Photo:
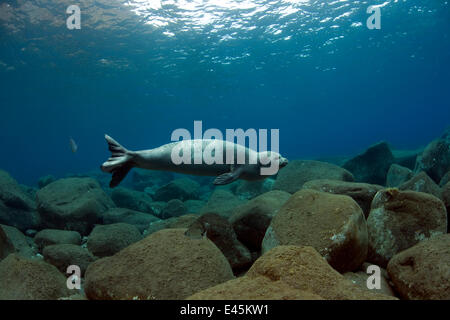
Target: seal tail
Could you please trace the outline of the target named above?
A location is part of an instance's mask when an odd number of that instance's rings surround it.
[[[101,169],[102,171],[112,173],[112,178],[110,182],[110,187],[113,188],[120,184],[120,183],[125,177],[134,165],[132,161],[132,153],[121,145],[111,137],[105,134],[105,138],[108,144],[108,147],[111,152],[111,157],[107,161],[102,164]]]

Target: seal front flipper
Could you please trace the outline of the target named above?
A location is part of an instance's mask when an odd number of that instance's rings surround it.
[[[116,141],[108,135],[104,135],[107,141],[109,149],[111,152],[111,157],[107,161],[102,164],[101,169],[102,171],[112,173],[112,178],[110,182],[110,187],[113,188],[120,184],[120,183],[131,169],[134,165],[132,161],[133,153],[122,146]]]
[[[232,168],[232,171],[227,173],[222,174],[216,177],[216,178],[213,183],[215,185],[225,185],[230,183],[238,179],[242,172],[242,167],[237,167],[239,168]]]

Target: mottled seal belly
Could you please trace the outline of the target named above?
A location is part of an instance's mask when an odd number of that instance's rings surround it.
[[[227,141],[215,139],[184,140],[163,145],[153,149],[137,151],[127,150],[111,137],[104,135],[111,152],[111,157],[101,165],[102,171],[112,173],[110,187],[112,188],[120,184],[130,170],[134,167],[152,170],[160,170],[202,176],[217,176],[213,183],[217,185],[222,185],[230,183],[238,179],[251,180],[264,180],[268,175],[277,173],[278,169],[284,167],[289,161],[277,153],[272,151],[258,152],[240,145]],[[275,167],[276,171],[272,173],[265,169]]]

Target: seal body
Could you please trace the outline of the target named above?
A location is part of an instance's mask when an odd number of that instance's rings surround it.
[[[228,141],[213,139],[184,140],[163,145],[153,149],[137,151],[129,151],[109,136],[105,134],[112,156],[100,167],[103,171],[112,173],[113,176],[109,187],[115,187],[122,181],[131,168],[136,167],[144,169],[169,171],[186,174],[205,176],[217,176],[213,184],[227,184],[239,179],[254,181],[265,179],[268,175],[262,174],[261,169],[275,165],[277,169],[286,165],[288,161],[276,152],[259,152]]]

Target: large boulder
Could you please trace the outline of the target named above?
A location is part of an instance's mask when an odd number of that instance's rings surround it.
[[[14,227],[4,225],[0,225],[1,228],[5,233],[14,250],[14,252],[25,257],[32,257],[36,254],[35,249],[31,247],[27,238],[21,231]]]
[[[301,189],[304,183],[311,180],[322,179],[326,179],[346,181],[354,181],[353,175],[348,171],[335,165],[329,163],[310,160],[292,160],[286,167],[279,171],[275,182],[273,186],[273,190],[280,190],[288,192],[292,194]]]
[[[435,197],[440,198],[441,196],[441,190],[439,186],[424,172],[420,172],[407,181],[400,185],[397,189],[404,190],[409,190],[418,192],[422,192],[434,195]]]
[[[216,189],[211,195],[208,201],[204,207],[200,210],[199,214],[210,213],[217,213],[223,217],[228,218],[232,215],[235,208],[242,204],[246,202],[246,201],[239,198],[235,195],[229,191],[221,189]]]
[[[53,175],[46,175],[46,176],[39,178],[38,183],[38,188],[41,189],[47,185],[57,180],[56,179]]]
[[[122,223],[114,223],[116,224],[102,225],[97,225],[90,234],[87,241],[87,247],[91,253],[98,257],[104,257],[113,255],[121,250],[142,239],[142,236],[139,230],[133,225]]]
[[[263,238],[272,219],[281,207],[289,198],[292,195],[282,190],[274,190],[258,196],[244,204],[239,206],[234,210],[232,215],[229,220],[233,227],[238,239],[246,246],[253,251],[260,251]]]
[[[14,247],[8,237],[2,226],[0,224],[0,261],[15,251]]]
[[[208,213],[199,217],[196,221],[191,224],[186,232],[187,236],[194,239],[201,239],[202,237],[206,237],[212,241],[222,252],[224,254],[233,270],[237,272],[249,267],[252,261],[251,253],[237,238],[235,233],[231,225],[228,220],[216,214]]]
[[[416,161],[415,172],[425,171],[436,183],[439,183],[441,179],[450,169],[450,127],[440,138],[431,142],[425,149],[422,154],[418,156]]]
[[[200,192],[199,193],[200,187],[199,183],[191,179],[187,178],[180,178],[172,181],[158,189],[156,191],[153,197],[156,201],[168,201],[172,199],[178,199],[182,201],[193,199],[198,199]]]
[[[147,188],[155,189],[158,186],[165,185],[173,179],[173,175],[171,172],[163,171],[150,170],[134,169],[132,173],[132,188],[139,191],[143,191]]]
[[[150,214],[141,212],[135,211],[131,209],[123,208],[113,208],[106,211],[103,215],[103,223],[105,224],[124,223],[128,224],[133,225],[138,228],[141,233],[152,223],[160,220],[160,219]]]
[[[200,212],[203,207],[206,203],[205,201],[199,200],[187,200],[183,202],[185,203],[184,204],[187,209],[187,213],[190,214],[196,214]]]
[[[340,272],[352,271],[360,267],[367,257],[368,236],[366,223],[363,212],[356,202],[350,196],[338,195],[306,189],[297,192],[281,207],[268,228],[262,243],[262,249],[263,253],[279,245],[291,245],[312,246],[326,259],[333,268]]]
[[[67,278],[54,266],[43,261],[36,260],[30,260],[19,255],[15,254],[11,254],[0,262],[0,300],[53,300],[70,295],[66,285]]]
[[[89,234],[95,223],[100,221],[104,212],[115,206],[112,201],[100,187],[97,181],[91,178],[64,178],[49,184],[37,192],[37,198],[38,210],[41,215],[43,228],[49,228],[71,230],[77,231],[83,235]]]
[[[62,273],[66,274],[67,268],[71,265],[75,265],[80,266],[81,276],[83,276],[89,264],[95,261],[95,257],[86,249],[80,246],[75,245],[71,244],[59,244],[55,245],[46,246],[43,251],[43,256],[45,261],[53,265],[59,269]]]
[[[229,299],[233,300],[252,299],[318,299],[343,300],[390,300],[395,298],[374,292],[368,292],[345,278],[331,267],[314,248],[301,246],[279,246],[266,253],[255,262],[245,276],[224,283],[199,292],[189,297],[188,299],[204,300],[208,299],[217,300]]]
[[[450,212],[450,182],[443,186],[441,196],[447,211],[447,232],[450,232],[450,216],[449,218]]]
[[[413,177],[414,175],[412,170],[406,167],[396,164],[392,164],[389,169],[387,175],[386,182],[386,186],[389,187],[397,187],[399,186]]]
[[[122,187],[117,187],[111,192],[111,197],[117,207],[126,208],[137,211],[152,214],[154,214],[152,207],[152,199],[147,193],[133,190]]]
[[[387,270],[394,284],[396,290],[402,298],[406,299],[421,300],[450,300],[450,234],[443,234],[421,242],[412,247],[393,256],[388,265]]]
[[[429,194],[411,191],[401,191],[397,189],[385,189],[380,191],[376,194],[372,203],[372,208],[369,216],[367,220],[367,224],[369,236],[369,250],[368,261],[386,268],[388,262],[395,254],[408,248],[416,244],[420,241],[435,235],[445,233],[447,228],[447,215],[445,207],[442,201],[435,197]]]
[[[241,180],[237,186],[234,192],[239,198],[246,199],[251,199],[257,196],[267,192],[271,191],[272,187],[275,182],[276,181],[270,178],[266,179],[257,181],[251,181]]]
[[[346,195],[349,196],[355,200],[364,212],[365,218],[369,215],[371,203],[376,193],[383,188],[382,186],[363,183],[341,181],[333,180],[320,179],[318,180],[313,180],[308,182],[303,185],[303,189],[309,189],[336,194]]]
[[[74,231],[70,231],[53,229],[45,229],[38,232],[34,237],[34,241],[40,251],[42,251],[45,247],[49,245],[62,244],[68,244],[81,245],[81,236],[78,232]]]
[[[351,281],[359,286],[365,290],[371,292],[375,292],[386,295],[390,296],[395,297],[396,295],[391,286],[389,276],[386,270],[378,266],[368,263],[364,263],[362,266],[360,271],[350,272],[344,273],[343,276],[347,279]],[[380,276],[379,280],[380,288],[368,288],[368,281],[373,283],[373,279],[374,271],[367,268],[371,266],[375,266],[379,268],[380,272]]]
[[[441,187],[445,186],[449,181],[450,183],[450,171],[446,173],[441,179],[439,185]]]
[[[207,239],[191,239],[185,235],[186,229],[166,229],[155,233],[132,245],[113,256],[101,259],[93,263],[89,266],[85,276],[86,281],[85,286],[86,296],[90,299],[182,299],[186,298],[194,293],[224,282],[233,278],[231,267],[225,257],[213,242]]]
[[[199,216],[198,214],[187,214],[182,216],[170,218],[169,219],[161,220],[151,223],[145,231],[143,236],[147,236],[155,232],[159,231],[163,229],[174,228],[187,228],[191,226],[191,224],[195,222]]]
[[[188,213],[188,210],[186,206],[181,200],[177,199],[173,199],[168,201],[166,205],[162,210],[160,216],[161,219],[166,219],[174,217],[176,217],[184,215]]]
[[[41,220],[39,215],[36,210],[36,206],[33,200],[29,196],[11,176],[6,172],[0,169],[0,223],[15,227],[24,232],[28,229],[35,229],[39,227]]]
[[[394,162],[394,157],[387,143],[385,142],[381,142],[370,147],[363,153],[351,159],[344,164],[343,167],[351,172],[354,176],[357,182],[364,182],[374,184],[385,185],[387,173],[390,167]]]

